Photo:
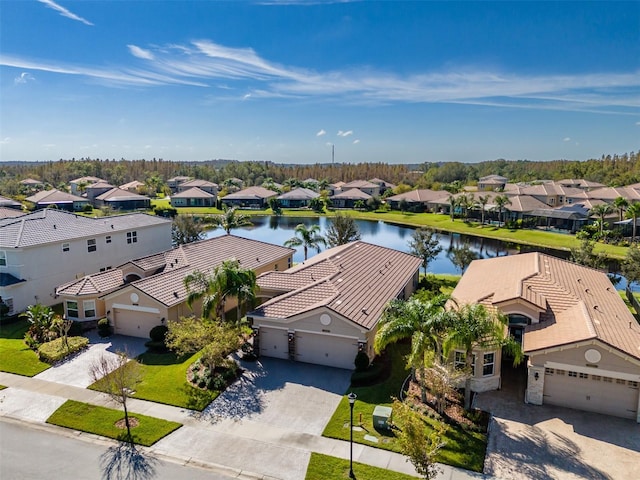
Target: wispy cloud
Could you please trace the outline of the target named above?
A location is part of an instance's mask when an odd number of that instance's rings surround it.
[[[4,145],[9,144],[11,143],[11,139],[10,137],[6,137],[0,140],[0,145]]]
[[[360,142],[360,140],[359,139],[355,139],[353,142],[353,144],[359,144]]]
[[[354,134],[352,130],[345,131],[339,130],[337,134],[338,136],[342,137],[346,137]]]
[[[38,0],[39,2],[44,4],[48,7],[58,12],[63,16],[80,22],[84,24],[89,26],[93,26],[94,24],[87,20],[73,13],[64,7],[61,6],[51,0]]]
[[[640,126],[640,121],[637,121],[635,124],[635,125]]]
[[[326,135],[326,131],[323,129],[322,129],[316,133],[317,138],[318,137]]]
[[[14,78],[14,84],[25,84],[29,81],[34,81],[35,79],[30,73],[26,72],[22,72],[19,76]]]
[[[571,140],[571,138],[569,137],[565,137],[563,140],[563,142],[570,142]]]
[[[39,62],[0,54],[0,64],[17,68],[91,77],[105,83],[140,86],[169,85],[184,85],[216,88],[210,99],[234,101],[247,99],[231,91],[241,89],[256,99],[273,99],[281,101],[320,101],[339,102],[344,105],[385,105],[403,103],[455,103],[526,109],[562,110],[620,114],[637,114],[636,108],[640,107],[640,71],[567,75],[545,75],[535,76],[496,71],[459,68],[454,71],[425,72],[402,76],[370,68],[323,72],[279,64],[263,58],[251,48],[235,48],[217,44],[209,40],[197,40],[188,44],[145,47],[127,45],[134,58],[134,65],[110,67],[65,65],[57,62]]]
[[[154,57],[153,53],[149,50],[144,49],[139,47],[135,45],[128,45],[127,46],[129,50],[132,55],[138,58],[149,60],[153,60],[155,58]]]

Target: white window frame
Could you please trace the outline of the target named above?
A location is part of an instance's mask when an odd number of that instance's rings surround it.
[[[81,303],[83,303],[83,312],[84,318],[91,318],[96,316],[96,304],[95,300],[85,300]],[[88,314],[93,311],[93,314]]]
[[[105,243],[108,244],[112,243],[112,237],[111,235],[107,235],[105,238]]]
[[[6,251],[2,250],[0,250],[0,266],[7,266],[7,258]]]
[[[455,370],[456,369],[464,369],[466,366],[466,356],[465,352],[459,350],[455,350],[454,353],[454,357],[453,361]]]
[[[69,252],[70,250],[70,243],[66,242],[62,244],[62,252]]]
[[[488,352],[483,354],[483,377],[494,376],[495,374],[495,367],[496,353],[494,352]],[[489,373],[485,373],[485,369],[490,366],[491,368],[491,372]],[[490,355],[491,361],[489,362],[487,361],[487,357],[489,357]]]
[[[65,303],[65,308],[67,313],[67,317],[70,318],[79,318],[79,309],[78,302],[73,300],[66,300]],[[75,308],[70,308],[70,304],[75,304]],[[71,312],[75,312],[75,316],[71,314],[73,313]]]
[[[127,240],[127,244],[130,244],[137,243],[137,231],[131,231],[126,233]]]
[[[96,239],[88,239],[87,242],[87,249],[88,253],[96,252],[97,250],[97,244]]]

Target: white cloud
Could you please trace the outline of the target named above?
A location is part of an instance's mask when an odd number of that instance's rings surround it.
[[[353,131],[352,130],[346,131],[339,130],[337,134],[338,136],[345,137],[352,135],[353,135]]]
[[[250,98],[251,97],[251,93],[248,93],[243,96],[243,100],[246,100]]]
[[[360,140],[359,139],[355,139],[353,142],[353,144],[359,144],[360,142]]]
[[[326,135],[326,131],[323,129],[322,129],[316,133],[317,138],[318,137]]]
[[[94,24],[83,18],[73,13],[64,7],[61,6],[51,0],[38,0],[39,2],[44,4],[48,7],[54,10],[59,12],[62,16],[78,21],[85,24],[89,26],[93,26]]]
[[[30,73],[26,72],[22,72],[19,76],[14,79],[14,84],[25,84],[29,81],[34,81],[35,79]]]
[[[138,58],[149,60],[153,60],[155,58],[153,54],[150,50],[143,49],[135,45],[128,45],[127,46],[129,50],[132,55]]]
[[[145,144],[144,149],[148,150],[152,148],[152,145],[146,145]]]
[[[1,140],[0,141],[0,145],[6,145],[11,143],[11,139],[10,137],[6,137]]]
[[[635,124],[635,125],[640,126],[640,121],[637,121]]]
[[[569,137],[565,137],[563,140],[563,142],[567,142],[571,141],[571,138]]]

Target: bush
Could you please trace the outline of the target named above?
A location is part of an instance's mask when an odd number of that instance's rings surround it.
[[[158,216],[173,218],[177,215],[177,209],[172,207],[166,206],[158,206],[160,207],[155,207],[153,211]]]
[[[369,364],[369,358],[365,352],[361,350],[360,349],[357,354],[354,361],[356,371],[361,372],[365,371],[368,368]]]
[[[93,206],[91,204],[87,204],[83,206],[82,211],[85,213],[91,213],[93,210]]]
[[[113,332],[108,318],[103,318],[98,321],[98,333],[100,337],[106,337],[110,336]]]
[[[75,337],[68,337],[67,339],[68,349],[64,344],[64,339],[60,338],[44,343],[38,347],[38,354],[41,361],[51,364],[59,361],[70,355],[87,347],[89,343],[89,338],[77,336]]]
[[[164,343],[166,334],[168,331],[168,327],[164,325],[157,325],[150,330],[149,335],[150,339],[155,342],[160,342]]]

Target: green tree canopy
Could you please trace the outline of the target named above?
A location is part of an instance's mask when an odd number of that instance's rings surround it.
[[[326,245],[326,241],[324,237],[319,234],[320,230],[320,225],[315,224],[308,227],[304,224],[301,223],[296,226],[294,232],[295,232],[295,236],[285,241],[284,245],[288,247],[295,247],[302,246],[304,253],[304,260],[307,260],[308,256],[308,248],[314,248],[319,253],[322,246]]]
[[[361,238],[361,234],[357,225],[352,217],[344,213],[338,212],[331,219],[325,235],[327,243],[330,247],[333,247],[346,244],[350,242],[358,240]]]
[[[408,245],[412,254],[422,259],[422,265],[424,269],[424,274],[426,275],[429,262],[437,257],[437,256],[442,250],[436,233],[432,230],[425,228],[420,228],[415,230],[411,238],[408,243]]]

